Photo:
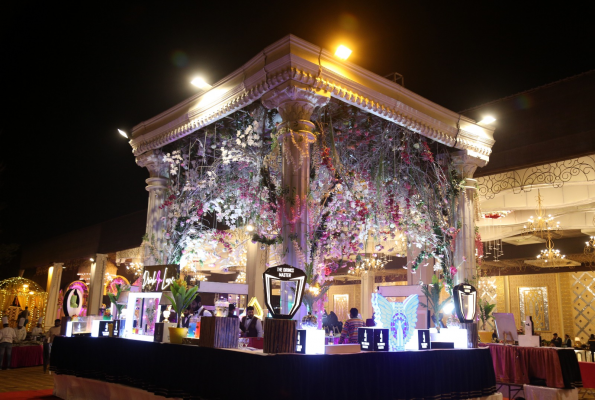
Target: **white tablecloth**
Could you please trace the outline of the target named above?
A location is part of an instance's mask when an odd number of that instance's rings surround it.
[[[525,396],[524,396],[526,400],[578,400],[578,389],[560,389],[545,387],[528,385],[524,385],[523,389]]]

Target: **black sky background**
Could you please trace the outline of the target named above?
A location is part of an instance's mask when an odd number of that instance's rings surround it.
[[[7,207],[0,211],[0,243],[28,243],[146,208],[147,198],[144,181],[149,173],[136,165],[128,142],[117,133],[117,127],[130,132],[133,126],[161,112],[196,93],[189,82],[194,75],[202,75],[212,84],[235,70],[272,43],[290,33],[333,51],[341,42],[354,50],[350,60],[382,76],[395,71],[405,75],[405,87],[455,112],[595,68],[593,20],[593,8],[587,8],[588,2],[526,2],[366,1],[234,2],[212,1],[136,3],[122,2],[66,2],[20,2],[0,6],[0,86],[2,103],[0,118],[0,161],[6,168],[0,176],[0,199]]]

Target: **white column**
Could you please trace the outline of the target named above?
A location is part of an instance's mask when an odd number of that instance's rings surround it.
[[[247,246],[247,256],[246,279],[248,286],[248,302],[254,297],[256,297],[261,307],[266,308],[265,304],[263,276],[266,266],[268,251],[265,246],[264,250],[260,248],[261,243],[252,243],[250,240]]]
[[[279,129],[280,134],[278,140],[282,144],[283,162],[282,188],[290,193],[285,199],[285,210],[282,220],[281,232],[283,237],[283,245],[286,250],[285,263],[303,270],[303,263],[308,262],[309,250],[307,244],[308,213],[307,208],[307,196],[309,188],[310,160],[309,155],[311,143],[314,139],[313,131],[315,126],[310,120],[315,107],[328,103],[331,95],[321,92],[317,92],[310,88],[292,81],[289,81],[263,96],[262,103],[268,108],[277,108],[282,119]],[[300,201],[300,216],[294,224],[289,224],[288,217],[292,218],[291,212],[292,202]],[[287,285],[282,285],[281,292],[281,305],[283,314],[287,312],[287,296],[290,291]],[[301,257],[294,247],[291,238],[292,234],[296,236],[296,241],[303,253]],[[294,203],[294,209],[298,209]]]
[[[465,282],[465,279],[471,280],[475,273],[475,211],[474,196],[476,188],[473,175],[477,167],[482,167],[486,165],[487,161],[469,155],[468,151],[464,150],[454,154],[453,159],[454,164],[462,178],[466,180],[465,191],[459,195],[458,201],[456,219],[456,223],[460,223],[461,229],[456,238],[456,246],[454,256],[454,263],[455,267],[460,266],[455,279],[456,284]]]
[[[145,167],[149,170],[150,176],[146,181],[147,185],[146,189],[149,193],[146,228],[146,233],[149,243],[154,246],[155,252],[150,251],[150,247],[145,243],[145,251],[143,255],[143,263],[146,265],[158,265],[167,263],[163,253],[164,238],[165,230],[165,222],[161,219],[168,213],[166,208],[159,208],[163,205],[168,182],[168,173],[167,164],[162,160],[163,156],[160,150],[153,150],[136,157],[136,161],[139,166]]]
[[[104,283],[105,283],[105,275],[107,264],[107,254],[97,254],[91,265],[88,305],[87,315],[98,315],[102,303]]]
[[[48,271],[48,275],[46,291],[48,294],[48,299],[46,309],[44,325],[45,329],[46,330],[53,326],[57,313],[57,307],[60,288],[62,271],[63,269],[63,263],[53,263],[53,266],[50,267]]]
[[[371,297],[376,287],[375,282],[375,277],[376,275],[374,271],[369,271],[361,274],[361,310],[359,310],[364,320],[371,318],[374,312],[371,301]]]

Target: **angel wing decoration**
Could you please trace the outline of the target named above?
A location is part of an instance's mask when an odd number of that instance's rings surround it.
[[[374,318],[376,326],[380,328],[389,329],[390,333],[389,344],[391,351],[395,351],[404,350],[407,342],[412,338],[417,322],[417,310],[419,303],[419,299],[417,294],[411,295],[403,302],[390,302],[380,294],[374,293],[372,296],[372,304],[375,312]]]

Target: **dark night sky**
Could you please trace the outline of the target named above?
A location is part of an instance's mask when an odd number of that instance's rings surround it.
[[[0,120],[0,161],[6,168],[1,177],[0,200],[8,205],[0,214],[1,242],[24,243],[68,231],[142,209],[148,200],[144,180],[149,174],[135,164],[128,142],[117,134],[117,127],[130,132],[134,125],[161,112],[195,93],[189,82],[192,76],[200,74],[213,84],[242,65],[268,45],[290,33],[333,51],[338,43],[345,43],[355,51],[350,60],[382,76],[396,70],[405,76],[406,87],[455,111],[522,91],[595,68],[592,9],[582,8],[589,2],[542,3],[500,2],[365,1],[331,2],[315,1],[241,2],[161,2],[148,5],[108,2],[79,2],[65,7],[55,2],[4,2],[0,11],[0,49],[2,113]]]

